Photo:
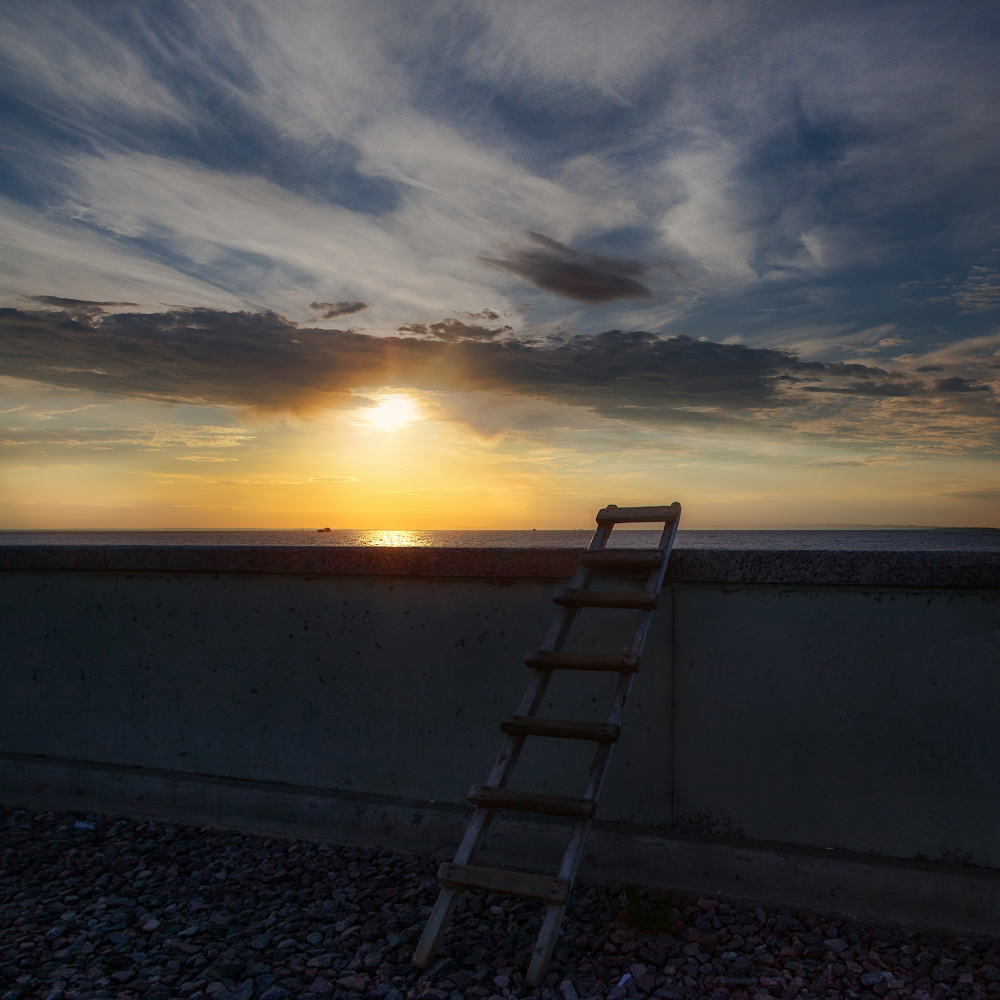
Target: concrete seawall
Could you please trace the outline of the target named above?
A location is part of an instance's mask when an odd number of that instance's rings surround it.
[[[485,778],[500,742],[498,719],[514,710],[528,678],[521,654],[540,643],[552,614],[551,589],[573,571],[577,553],[566,550],[17,545],[0,548],[0,691],[0,800],[148,814],[448,854],[462,833],[468,785]],[[677,549],[593,832],[584,878],[666,884],[679,889],[784,902],[861,917],[992,931],[1000,930],[1000,553],[759,551]],[[516,786],[575,795],[583,786],[586,750],[530,740]],[[483,856],[545,865],[563,845],[559,823],[499,823]],[[609,678],[558,677],[548,714],[598,720]],[[611,619],[594,612],[580,642],[609,635]]]

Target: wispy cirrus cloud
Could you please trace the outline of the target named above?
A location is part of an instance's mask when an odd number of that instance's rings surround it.
[[[124,448],[154,451],[182,448],[235,448],[251,442],[256,435],[247,429],[209,426],[141,427],[126,428],[112,427],[32,427],[0,427],[0,447],[14,448],[54,446],[106,450]],[[193,461],[217,461],[231,459],[200,456],[180,456]]]
[[[964,284],[955,295],[956,300],[964,312],[978,312],[1000,308],[1000,271],[984,266],[974,266],[971,273]]]
[[[951,340],[977,334],[994,298],[988,276],[901,321],[898,286],[916,274],[968,273],[969,265],[996,270],[989,260],[1000,157],[990,136],[1000,97],[979,4],[941,21],[933,5],[852,12],[778,6],[755,12],[683,2],[666,9],[638,0],[614,6],[513,2],[502,15],[472,0],[455,0],[418,13],[390,3],[378,9],[291,3],[278,15],[269,4],[117,10],[62,0],[42,14],[23,6],[3,10],[1,90],[16,109],[0,130],[0,210],[10,224],[0,248],[0,287],[15,295],[43,274],[53,293],[104,300],[271,309],[305,319],[313,302],[369,303],[364,323],[373,333],[489,307],[502,313],[528,301],[533,325],[569,322],[581,333],[626,326],[697,332],[722,341],[738,329],[746,343],[770,342],[783,327],[900,324],[899,335],[923,351],[946,325]],[[531,231],[551,241],[522,246]],[[663,262],[682,268],[683,288]],[[566,299],[585,307],[566,316]]]

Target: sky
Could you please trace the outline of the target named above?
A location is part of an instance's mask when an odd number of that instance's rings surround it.
[[[570,0],[463,2],[78,2],[7,0],[0,20],[0,528],[580,528],[603,506],[682,502],[686,528],[770,528],[825,524],[1000,526],[1000,92],[998,4],[629,2]]]

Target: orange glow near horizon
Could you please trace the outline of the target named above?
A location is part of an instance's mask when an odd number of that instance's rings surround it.
[[[219,408],[117,400],[113,408],[98,394],[8,384],[8,396],[22,423],[39,427],[29,442],[0,449],[0,529],[293,529],[327,527],[372,531],[371,545],[419,545],[412,533],[438,529],[579,529],[592,527],[595,511],[607,504],[683,503],[685,528],[766,528],[830,524],[1000,526],[990,464],[975,456],[949,456],[947,462],[921,456],[854,457],[847,445],[773,439],[763,430],[637,428],[575,407],[558,406],[518,397],[412,392],[376,396],[377,405],[324,411],[307,417],[280,415],[263,418]]]

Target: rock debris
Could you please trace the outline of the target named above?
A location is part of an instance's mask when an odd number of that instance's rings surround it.
[[[626,1000],[710,997],[714,1000],[750,1000],[755,997],[935,1000],[1000,997],[1000,946],[997,941],[855,925],[834,917],[742,906],[715,899],[677,899],[670,933],[642,934],[629,925],[620,890],[580,886],[569,907],[545,985],[531,992],[522,978],[540,921],[541,905],[502,897],[465,893],[438,959],[425,974],[413,969],[409,960],[437,892],[435,859],[159,822],[116,820],[92,814],[0,810],[0,1000],[88,1000],[93,997],[121,1000],[285,1000],[290,997],[398,1000],[471,1000],[536,996],[543,1000]]]

